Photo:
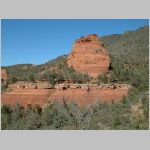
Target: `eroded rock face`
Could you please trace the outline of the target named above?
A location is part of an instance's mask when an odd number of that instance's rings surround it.
[[[1,79],[6,80],[8,79],[8,75],[5,69],[1,69]]]
[[[108,102],[108,103],[113,101],[115,102],[120,101],[125,95],[126,97],[130,88],[130,85],[124,84],[116,84],[112,85],[108,84],[97,85],[91,84],[58,84],[52,89],[45,89],[44,85],[43,88],[35,88],[37,89],[27,87],[23,88],[17,87],[19,88],[13,88],[9,91],[2,94],[2,104],[8,104],[12,106],[16,104],[18,102],[22,105],[26,107],[28,104],[35,105],[37,104],[41,106],[41,107],[45,107],[48,103],[50,103],[54,101],[63,101],[64,98],[67,101],[73,101],[81,106],[88,105],[90,105],[97,101]]]
[[[11,106],[13,106],[17,104],[15,103],[20,103],[22,106],[27,107],[28,104],[29,106],[29,104],[33,106],[37,105],[37,104],[41,106],[42,107],[44,107],[46,105],[49,94],[49,91],[52,89],[31,89],[27,88],[23,89],[19,88],[15,88],[10,91],[3,94],[2,93],[1,101],[3,106],[3,104],[7,104]]]
[[[104,47],[104,46],[100,41],[97,35],[95,34],[90,34],[90,35],[79,38],[81,39],[76,40],[73,46],[73,48],[67,60],[68,66],[70,67],[72,66],[75,70],[80,72],[89,74],[91,76],[95,77],[99,74],[103,74],[108,73],[110,64],[110,59],[107,51]]]
[[[122,98],[128,94],[128,88],[126,87],[120,87],[122,88],[110,89],[101,88],[99,89],[80,89],[82,88],[70,89],[63,90],[57,89],[14,89],[11,91],[7,93],[2,94],[2,104],[8,104],[12,106],[16,104],[18,102],[22,105],[26,107],[29,104],[34,105],[38,104],[42,107],[46,106],[47,104],[56,100],[57,101],[63,101],[63,97],[66,101],[73,101],[79,105],[81,106],[86,105],[90,105],[97,101],[107,102],[108,103],[114,101],[116,102],[121,100]]]

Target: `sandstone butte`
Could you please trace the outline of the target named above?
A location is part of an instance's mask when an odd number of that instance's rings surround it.
[[[103,74],[108,73],[111,61],[109,57],[108,51],[105,49],[103,44],[100,40],[96,34],[91,34],[87,36],[83,36],[79,39],[75,41],[71,52],[67,60],[68,66],[71,67],[71,66],[77,71],[83,73],[85,73],[91,76],[95,77],[100,74]]]
[[[8,79],[8,75],[5,69],[1,69],[1,79],[6,80]]]

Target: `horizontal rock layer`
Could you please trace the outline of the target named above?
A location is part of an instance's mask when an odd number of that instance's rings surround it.
[[[9,89],[57,89],[62,90],[71,89],[75,89],[79,88],[84,89],[106,89],[110,88],[108,89],[124,88],[130,88],[131,86],[127,84],[100,84],[101,85],[95,84],[69,84],[71,83],[65,84],[67,83],[61,84],[57,84],[54,86],[53,86],[47,82],[42,82],[32,83],[28,82],[30,83],[25,82],[21,81],[23,82],[16,82],[18,83],[8,85]]]
[[[81,88],[81,85],[71,85],[70,89],[69,87],[68,89],[67,85],[65,89],[61,87],[65,87],[64,85],[60,85],[62,86],[59,86],[54,89],[13,89],[10,91],[3,94],[2,95],[2,104],[9,104],[12,106],[16,104],[18,102],[25,107],[29,104],[34,105],[38,104],[42,107],[45,107],[47,104],[52,102],[56,100],[58,101],[62,101],[64,99],[63,98],[67,101],[73,101],[78,104],[82,106],[83,105],[89,105],[97,101],[107,102],[118,101],[128,94],[129,87],[125,85],[120,86],[120,85],[115,87],[114,89],[114,86],[106,86],[102,85],[97,87],[98,86],[91,86],[83,85]]]

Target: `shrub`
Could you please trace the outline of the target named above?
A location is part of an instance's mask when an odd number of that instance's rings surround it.
[[[8,80],[8,84],[12,84],[17,82],[18,80],[15,76],[11,76]]]
[[[98,77],[98,83],[108,83],[108,79],[107,75],[103,74],[105,75],[100,75],[102,74],[98,75],[97,79]]]
[[[72,80],[74,84],[75,83],[80,83],[78,84],[84,83],[88,83],[86,82],[90,81],[90,77],[86,74],[83,74],[75,72],[70,74],[69,75],[68,79]]]
[[[35,78],[33,74],[29,74],[27,78],[28,81],[33,82],[35,81]]]

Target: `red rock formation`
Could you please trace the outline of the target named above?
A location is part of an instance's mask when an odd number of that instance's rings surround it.
[[[8,75],[5,69],[1,69],[1,79],[6,80],[8,79]]]
[[[125,96],[128,94],[129,87],[126,85],[120,85],[116,87],[112,86],[113,87],[105,85],[97,87],[94,86],[90,88],[85,88],[88,86],[78,87],[81,85],[71,85],[70,88],[61,89],[60,87],[64,86],[62,84],[61,86],[57,86],[59,87],[55,89],[20,89],[11,89],[13,90],[3,94],[2,95],[2,104],[8,104],[12,106],[16,104],[18,102],[22,105],[26,107],[29,104],[34,105],[38,104],[42,107],[46,106],[49,102],[52,102],[56,100],[58,101],[62,101],[64,97],[66,101],[73,101],[80,105],[80,106],[85,105],[89,105],[95,102],[95,101],[110,102],[115,101],[119,101]]]
[[[52,94],[51,95],[48,100],[51,101],[57,100],[62,102],[63,98],[67,101],[73,101],[79,105],[81,106],[90,105],[97,101],[99,101],[109,103],[113,101],[116,102],[120,101],[122,98],[128,94],[128,88],[122,88],[118,89],[93,89],[89,90],[85,89],[70,89],[62,91],[63,90],[54,90],[56,91]]]
[[[75,70],[80,72],[89,74],[91,76],[95,77],[99,74],[101,74],[108,73],[110,64],[110,59],[107,51],[103,46],[98,37],[96,34],[92,34],[84,37],[82,37],[78,40],[76,40],[73,46],[73,48],[67,60],[68,66],[70,67],[72,66]]]
[[[33,106],[37,105],[37,104],[41,106],[42,107],[44,107],[46,105],[47,99],[49,95],[49,90],[47,89],[13,89],[12,91],[2,94],[1,100],[2,102],[2,104],[9,104],[10,106],[14,106],[17,102],[21,104],[22,106],[27,107],[28,103],[29,104]]]

